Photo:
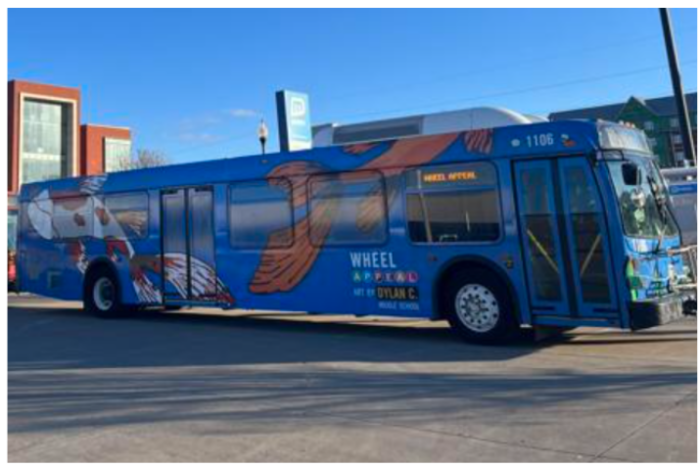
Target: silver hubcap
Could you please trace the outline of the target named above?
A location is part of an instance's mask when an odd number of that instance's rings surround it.
[[[494,294],[487,288],[479,284],[468,284],[461,288],[456,297],[455,307],[460,321],[470,330],[480,333],[484,333],[490,331],[497,325],[500,315],[499,304]]]
[[[96,306],[100,311],[110,311],[114,302],[114,297],[115,291],[114,286],[111,280],[105,277],[102,277],[97,280],[93,289],[93,299]]]

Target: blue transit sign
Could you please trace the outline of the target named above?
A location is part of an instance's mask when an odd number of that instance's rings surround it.
[[[280,147],[282,151],[289,152],[312,149],[312,134],[309,103],[309,98],[307,94],[300,93],[286,90],[277,91],[276,98],[280,140]]]
[[[670,186],[670,191],[671,195],[697,194],[697,183],[685,183],[683,184],[675,184]]]

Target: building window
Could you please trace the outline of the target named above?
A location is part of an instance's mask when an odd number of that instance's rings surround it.
[[[278,249],[290,247],[293,243],[293,216],[291,200],[292,188],[291,184],[288,180],[279,178],[269,181],[259,181],[238,183],[230,187],[229,202],[230,239],[232,247],[257,249],[268,248]]]
[[[679,118],[675,117],[674,117],[670,119],[670,124],[672,128],[679,128]]]
[[[104,169],[105,173],[126,170],[131,160],[131,140],[119,139],[105,138],[104,143]]]
[[[655,125],[653,121],[648,121],[644,122],[644,130],[650,132],[654,131],[655,129]]]
[[[5,253],[10,252],[14,252],[17,247],[17,212],[9,212],[5,211]]]
[[[385,188],[382,174],[375,172],[352,172],[339,174],[317,176],[312,178],[309,184],[310,194],[310,231],[311,243],[318,247],[325,245],[377,245],[385,243],[387,239],[387,218]]]
[[[683,144],[682,137],[680,134],[674,133],[673,133],[671,137],[672,143],[675,145],[681,145]]]
[[[31,99],[25,99],[23,103],[22,126],[21,169],[21,183],[43,181],[68,176],[73,143],[72,138],[73,134],[72,108],[70,104],[61,103]]]
[[[656,148],[657,144],[657,140],[654,138],[649,138],[648,140],[651,147],[652,148]]]

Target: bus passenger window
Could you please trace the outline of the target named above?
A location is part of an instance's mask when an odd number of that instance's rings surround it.
[[[310,194],[311,241],[314,246],[333,245],[360,245],[383,244],[387,239],[387,218],[384,180],[380,173],[372,172],[351,172],[334,175],[324,175],[313,177],[310,183]]]
[[[233,247],[258,249],[269,248],[283,248],[290,247],[293,243],[293,216],[291,200],[292,187],[290,182],[284,179],[276,179],[272,182],[260,181],[238,183],[230,187],[229,198],[230,241]]]
[[[425,192],[407,195],[407,214],[409,235],[412,241],[418,243],[452,243],[496,241],[500,236],[500,220],[497,190],[489,190],[467,191]]]
[[[103,237],[126,238],[143,238],[147,236],[148,230],[148,195],[145,193],[134,193],[132,194],[118,194],[106,196],[104,200],[105,209],[115,222],[109,222],[109,216],[102,220],[107,223],[102,225],[103,233]],[[96,217],[100,218],[100,214]]]
[[[92,206],[92,198],[88,197],[75,197],[55,200],[53,204],[53,229],[55,237],[61,239],[73,239],[92,235],[92,221],[93,217]]]

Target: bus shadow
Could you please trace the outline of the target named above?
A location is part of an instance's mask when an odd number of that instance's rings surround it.
[[[566,424],[570,429],[574,420],[562,421],[559,414],[574,412],[588,420],[599,415],[595,403],[599,400],[605,408],[604,415],[607,420],[639,414],[638,397],[656,396],[669,390],[676,393],[696,388],[696,373],[690,370],[658,370],[651,368],[634,372],[621,370],[596,373],[559,369],[516,371],[503,369],[450,371],[438,368],[415,373],[382,367],[354,370],[313,366],[303,368],[283,365],[271,367],[201,367],[163,368],[75,371],[29,371],[10,376],[8,409],[10,433],[55,431],[68,432],[75,429],[120,426],[173,426],[180,422],[185,430],[192,423],[208,422],[206,434],[223,436],[265,434],[327,425],[331,418],[371,420],[406,426],[438,424],[457,426],[464,422],[487,429],[527,429]]]
[[[191,312],[186,310],[175,312],[145,312],[122,319],[99,319],[75,308],[31,309],[9,307],[10,370],[21,370],[46,364],[73,368],[98,367],[121,367],[175,365],[242,365],[267,363],[322,362],[352,361],[409,363],[414,362],[484,361],[502,361],[521,357],[540,350],[546,344],[523,341],[504,346],[490,347],[467,344],[454,335],[446,324],[394,319],[356,318],[349,316],[318,317],[301,314],[261,312],[209,313]],[[65,348],[66,341],[74,341],[73,347]],[[62,347],[66,354],[62,354],[55,347]]]
[[[8,418],[10,433],[69,432],[74,429],[119,426],[168,426],[207,421],[206,434],[223,436],[292,431],[303,425],[322,426],[335,416],[360,419],[373,419],[410,426],[440,422],[457,426],[464,422],[489,429],[503,416],[500,426],[523,429],[561,422],[551,408],[596,419],[594,400],[604,401],[609,419],[638,412],[638,397],[696,390],[696,368],[685,364],[674,367],[651,362],[639,368],[604,365],[604,371],[578,358],[555,363],[553,358],[530,360],[526,357],[557,343],[552,341],[495,347],[468,345],[455,338],[446,326],[407,326],[407,322],[361,324],[363,319],[335,317],[330,322],[316,321],[304,315],[254,314],[149,313],[124,320],[99,320],[75,308],[10,308],[8,317],[9,329]]]
[[[557,345],[573,346],[607,346],[670,342],[696,341],[696,330],[661,330],[636,334],[617,332],[582,332],[557,334],[537,342],[532,335],[509,345],[489,346],[467,344],[454,335],[445,323],[429,323],[406,319],[358,318],[348,316],[311,316],[299,313],[259,312],[203,313],[199,311],[158,312],[148,311],[122,319],[98,319],[77,308],[59,307],[14,308],[9,307],[9,370],[52,368],[125,367],[204,365],[241,365],[320,362],[416,363],[427,362],[494,362],[518,359]],[[71,346],[65,346],[67,341],[76,342]]]

